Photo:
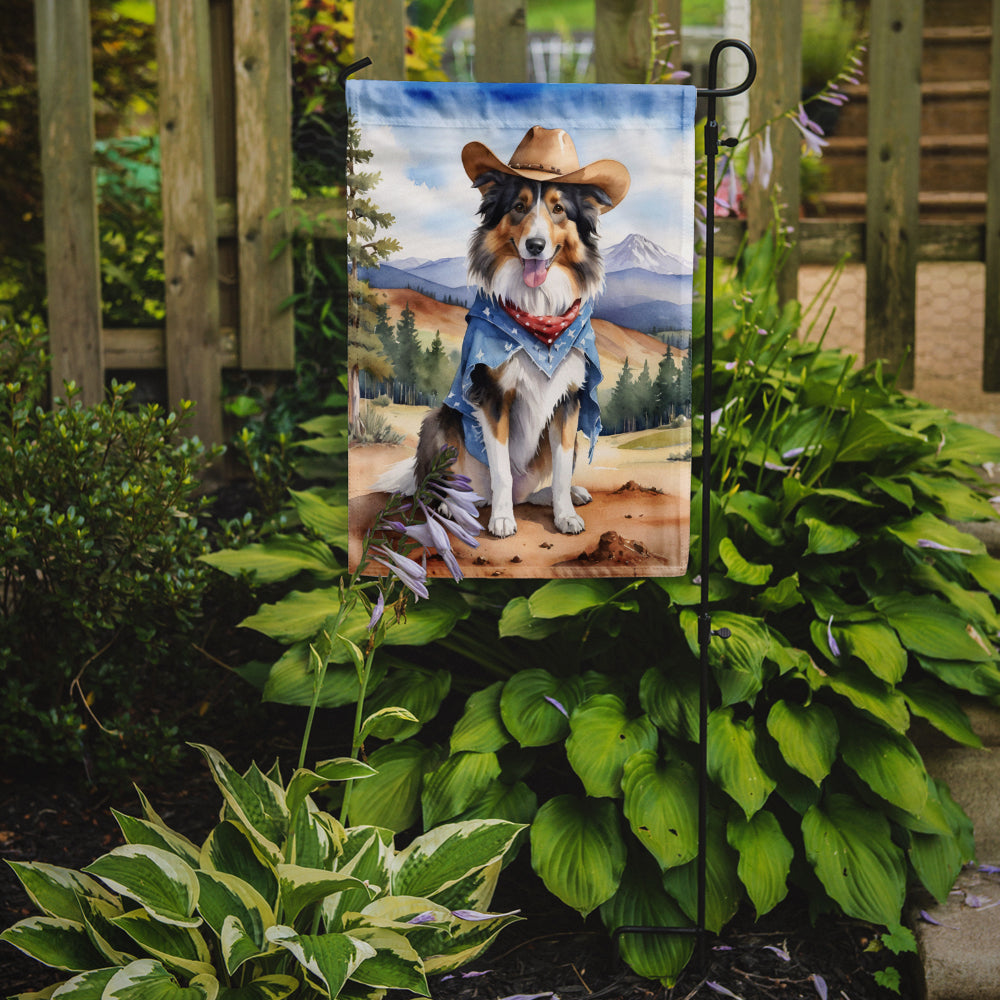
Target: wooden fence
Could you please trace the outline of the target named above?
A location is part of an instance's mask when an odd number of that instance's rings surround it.
[[[90,403],[100,398],[108,369],[166,369],[169,402],[185,398],[198,402],[195,431],[204,441],[222,441],[221,369],[276,371],[293,366],[292,313],[281,306],[292,291],[291,253],[283,247],[290,235],[291,182],[289,0],[157,0],[157,27],[166,286],[165,329],[102,330],[87,0],[36,0],[50,329],[54,387],[72,378]],[[919,119],[921,95],[919,72],[923,3],[916,0],[871,0],[867,204],[866,221],[799,220],[797,211],[783,220],[798,233],[795,248],[781,279],[783,295],[795,295],[799,263],[837,261],[846,251],[867,268],[866,357],[883,357],[895,366],[909,353],[903,384],[912,384],[917,262],[927,260],[985,261],[987,274],[983,388],[1000,392],[1000,47],[1000,0],[993,0],[988,185],[986,223],[919,222],[918,210]],[[751,33],[760,71],[750,94],[750,129],[799,101],[802,0],[752,0]],[[594,64],[597,82],[641,83],[647,78],[650,15],[681,25],[681,0],[595,0]],[[528,75],[525,0],[475,0],[476,79],[501,82],[526,80]],[[799,205],[799,134],[791,125],[774,131],[775,169],[768,189],[748,192],[746,222],[725,219],[715,246],[720,256],[732,253],[745,228],[758,235],[771,218],[771,197],[791,206]],[[356,0],[356,51],[375,61],[362,75],[386,79],[404,78],[406,0]],[[341,206],[327,205],[329,222],[314,232],[342,235]]]

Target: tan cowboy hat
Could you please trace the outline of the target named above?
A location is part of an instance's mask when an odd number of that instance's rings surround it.
[[[602,206],[602,212],[614,207],[625,197],[630,185],[630,174],[621,162],[603,158],[581,168],[576,149],[570,136],[563,130],[532,126],[521,140],[509,162],[505,164],[487,147],[479,142],[470,142],[462,150],[462,163],[468,175],[474,183],[485,171],[494,170],[534,180],[548,181],[559,180],[566,183],[591,184],[601,188],[611,200],[611,206]]]

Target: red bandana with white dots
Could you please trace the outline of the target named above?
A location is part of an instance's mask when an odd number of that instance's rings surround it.
[[[518,308],[507,301],[501,303],[504,310],[520,325],[530,332],[547,346],[551,347],[555,341],[575,320],[579,314],[582,300],[578,299],[562,315],[533,315]]]

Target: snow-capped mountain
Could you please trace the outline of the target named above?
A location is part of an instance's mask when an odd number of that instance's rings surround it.
[[[636,267],[657,274],[668,275],[691,274],[691,266],[667,251],[648,238],[638,234],[631,234],[623,240],[603,252],[606,273],[611,273]]]

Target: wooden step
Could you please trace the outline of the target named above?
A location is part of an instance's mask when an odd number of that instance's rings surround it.
[[[990,75],[990,50],[992,31],[990,25],[977,25],[968,27],[944,26],[925,28],[923,35],[923,52],[921,64],[921,78],[926,83],[962,80],[988,80]]]
[[[991,0],[924,0],[924,28],[952,25],[959,21],[965,25],[989,25],[991,21]]]
[[[919,192],[919,217],[924,220],[946,219],[952,221],[982,222],[985,216],[986,202],[986,192]],[[815,197],[825,217],[847,219],[864,220],[866,215],[867,195],[862,191],[849,192],[831,192]]]

